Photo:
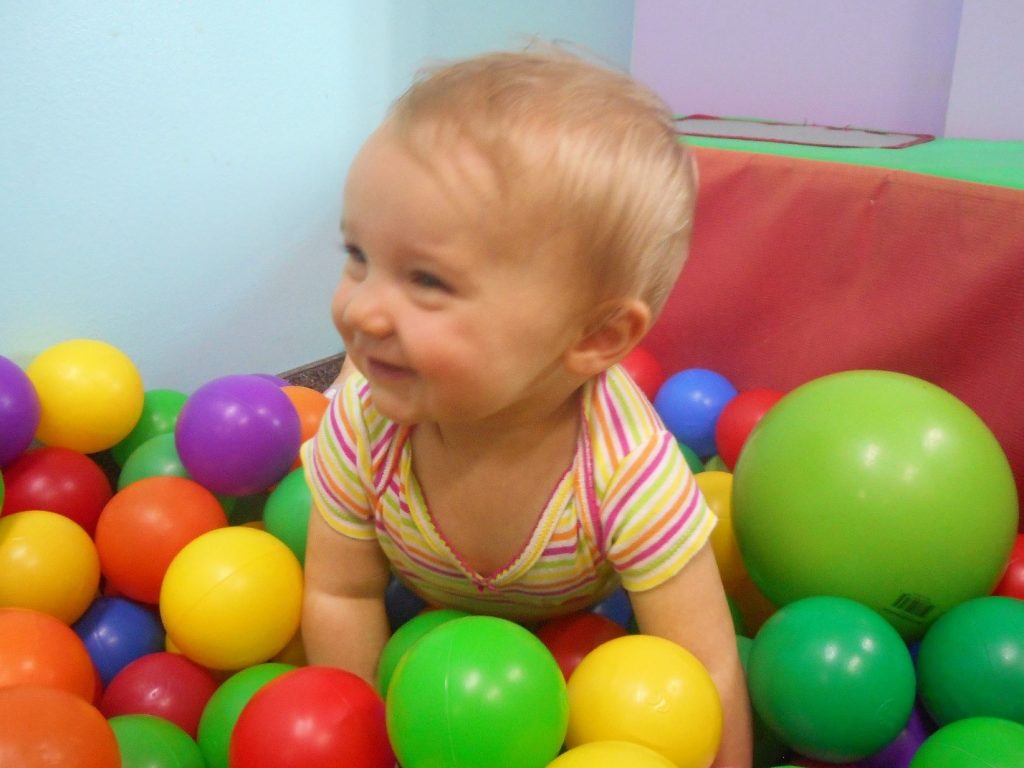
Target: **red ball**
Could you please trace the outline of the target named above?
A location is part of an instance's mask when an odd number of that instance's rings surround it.
[[[121,768],[122,762],[115,734],[105,718],[91,704],[63,690],[42,686],[22,685],[0,690],[0,765],[39,768],[51,766],[74,766],[78,768]]]
[[[158,604],[164,575],[173,559],[183,547],[203,533],[227,526],[227,519],[222,506],[211,492],[190,479],[171,476],[156,476],[136,481],[114,495],[104,508],[97,525],[95,538],[102,573],[116,593],[149,604]]]
[[[142,656],[127,665],[113,677],[100,700],[99,709],[107,718],[130,714],[145,714],[163,718],[177,725],[194,739],[197,735],[198,724],[204,708],[218,686],[217,680],[210,671],[181,655],[168,652],[158,652]]]
[[[40,510],[55,512],[74,520],[92,536],[102,509],[112,496],[111,484],[102,469],[87,455],[67,448],[47,446],[29,450],[3,470],[3,477],[6,487],[1,514],[6,515],[21,511]]]
[[[626,634],[626,630],[618,623],[602,615],[589,612],[582,612],[559,617],[546,622],[537,630],[537,635],[554,657],[566,681],[586,655],[603,643]]]
[[[716,421],[715,436],[716,448],[719,456],[730,470],[734,467],[744,444],[752,430],[770,408],[783,397],[783,393],[777,390],[760,388],[745,391],[738,394],[725,405]]]
[[[662,367],[653,354],[644,348],[637,346],[622,360],[621,364],[652,403],[661,385],[665,382],[667,375]]]
[[[394,768],[395,759],[386,731],[384,702],[374,689],[358,676],[336,668],[309,666],[289,671],[270,681],[254,695],[242,710],[231,737],[229,765],[233,768],[245,768],[258,765],[262,768],[334,768],[342,764],[350,768]]]
[[[1008,564],[1001,579],[993,591],[992,595],[1004,596],[1019,599],[1024,599],[1024,534],[1017,534]]]

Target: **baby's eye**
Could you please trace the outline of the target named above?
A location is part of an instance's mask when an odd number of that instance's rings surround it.
[[[419,287],[447,292],[450,292],[450,286],[435,275],[427,272],[417,271],[411,275],[412,282]]]
[[[344,246],[344,250],[348,260],[357,263],[362,264],[366,264],[366,256],[362,249],[353,244],[346,243]]]

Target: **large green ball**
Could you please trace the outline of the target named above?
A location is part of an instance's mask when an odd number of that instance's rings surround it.
[[[875,753],[895,739],[907,723],[915,701],[915,672],[908,648],[894,628],[870,608],[845,598],[820,596],[807,598],[788,604],[767,620],[754,639],[747,664],[749,693],[756,712],[780,739],[801,754],[831,762],[854,761]]]
[[[778,606],[817,594],[843,595],[877,609],[908,639],[917,639],[938,616],[966,599],[988,594],[1005,568],[1017,533],[1018,509],[1013,475],[1005,455],[992,433],[970,408],[943,389],[915,377],[884,371],[849,371],[816,379],[792,391],[773,407],[752,432],[735,467],[733,520],[738,543],[748,572],[764,594]]]
[[[942,725],[965,718],[988,716],[1024,723],[1024,601],[1007,597],[992,596],[972,599],[953,608],[934,623],[921,641],[917,662],[920,695],[925,707],[937,724]]]
[[[400,764],[406,768],[479,768],[483,766],[516,766],[520,768],[543,768],[557,756],[568,726],[568,702],[564,678],[554,658],[536,635],[511,622],[487,616],[470,616],[449,621],[425,634],[403,657],[392,675],[386,706],[388,733]]]

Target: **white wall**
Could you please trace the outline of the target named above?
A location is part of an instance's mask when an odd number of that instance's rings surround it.
[[[998,140],[1024,140],[1024,22],[1024,4],[1019,0],[965,0],[945,126],[946,136]]]
[[[5,0],[0,6],[0,353],[25,366],[40,351],[65,338],[92,337],[114,343],[135,360],[148,386],[190,390],[215,376],[246,371],[281,371],[337,353],[341,347],[328,318],[328,301],[341,265],[337,231],[343,173],[359,145],[423,59],[516,45],[531,35],[576,40],[626,67],[631,43],[632,0],[524,0],[515,4],[443,0],[303,0],[148,3]]]

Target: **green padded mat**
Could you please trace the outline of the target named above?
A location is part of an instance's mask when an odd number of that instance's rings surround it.
[[[695,146],[760,153],[889,168],[973,182],[1019,189],[1024,189],[1024,141],[991,141],[943,138],[900,149],[815,147],[775,142],[709,138],[686,135],[685,140]]]

